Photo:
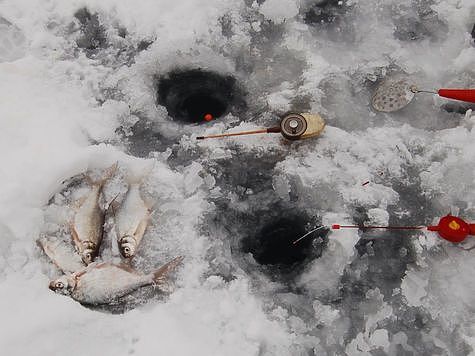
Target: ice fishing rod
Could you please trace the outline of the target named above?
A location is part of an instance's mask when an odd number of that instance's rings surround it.
[[[325,127],[325,123],[319,114],[303,113],[299,114],[295,113],[291,113],[282,118],[279,126],[248,131],[228,133],[214,135],[202,136],[196,137],[199,140],[214,138],[221,138],[256,134],[279,133],[285,138],[292,141],[304,139],[319,136]]]
[[[349,229],[355,229],[366,230],[375,229],[398,230],[421,230],[426,229],[429,231],[437,232],[440,237],[448,241],[455,243],[459,243],[465,240],[469,236],[475,235],[475,224],[469,223],[458,217],[448,214],[440,219],[437,225],[425,226],[397,226],[357,225],[346,225],[334,224],[330,227],[326,226],[321,226],[309,232],[292,243],[295,244],[315,231],[324,228],[331,228],[332,230]]]

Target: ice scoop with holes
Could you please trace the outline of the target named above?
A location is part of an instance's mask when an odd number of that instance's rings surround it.
[[[467,102],[475,103],[475,89],[467,89],[443,88],[436,91],[424,90],[419,89],[417,86],[406,79],[389,79],[382,83],[376,90],[372,98],[372,106],[376,111],[383,112],[395,112],[407,106],[412,101],[416,94],[421,93],[426,93],[435,94],[445,98]]]
[[[319,136],[325,127],[325,123],[319,114],[305,113],[291,113],[282,118],[279,126],[263,129],[239,132],[227,133],[215,135],[201,136],[197,137],[197,139],[219,138],[256,134],[279,133],[286,139],[292,141],[300,140]]]

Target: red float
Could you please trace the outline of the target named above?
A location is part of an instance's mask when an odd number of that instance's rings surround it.
[[[449,214],[449,215],[442,217],[439,221],[438,225],[434,226],[429,226],[426,228],[430,231],[435,231],[443,238],[451,242],[458,243],[463,241],[470,235],[475,235],[475,224],[470,224],[458,217],[453,216]]]

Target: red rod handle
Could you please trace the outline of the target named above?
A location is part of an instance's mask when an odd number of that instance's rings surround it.
[[[475,89],[448,89],[444,88],[438,90],[438,95],[444,97],[452,99],[457,100],[468,102],[475,103]]]

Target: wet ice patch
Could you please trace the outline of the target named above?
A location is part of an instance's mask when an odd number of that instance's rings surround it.
[[[351,6],[351,2],[344,0],[305,0],[301,9],[305,11],[304,20],[307,24],[316,25],[333,24],[331,23],[337,22],[337,25],[340,25],[341,18],[348,9],[346,7]]]
[[[396,8],[393,7],[393,11],[394,15],[393,20],[395,25],[394,36],[401,41],[420,41],[425,39],[429,39],[433,41],[438,40],[444,36],[444,29],[447,30],[447,25],[439,17],[436,11],[434,11],[432,7],[433,3],[429,0],[418,0],[411,3],[403,3]]]
[[[99,17],[97,13],[93,14],[86,8],[82,8],[77,11],[73,16],[79,21],[81,34],[79,38],[76,41],[78,47],[86,50],[89,55],[91,55],[96,51],[101,48],[105,48],[107,39],[106,38],[105,29],[100,23]]]

